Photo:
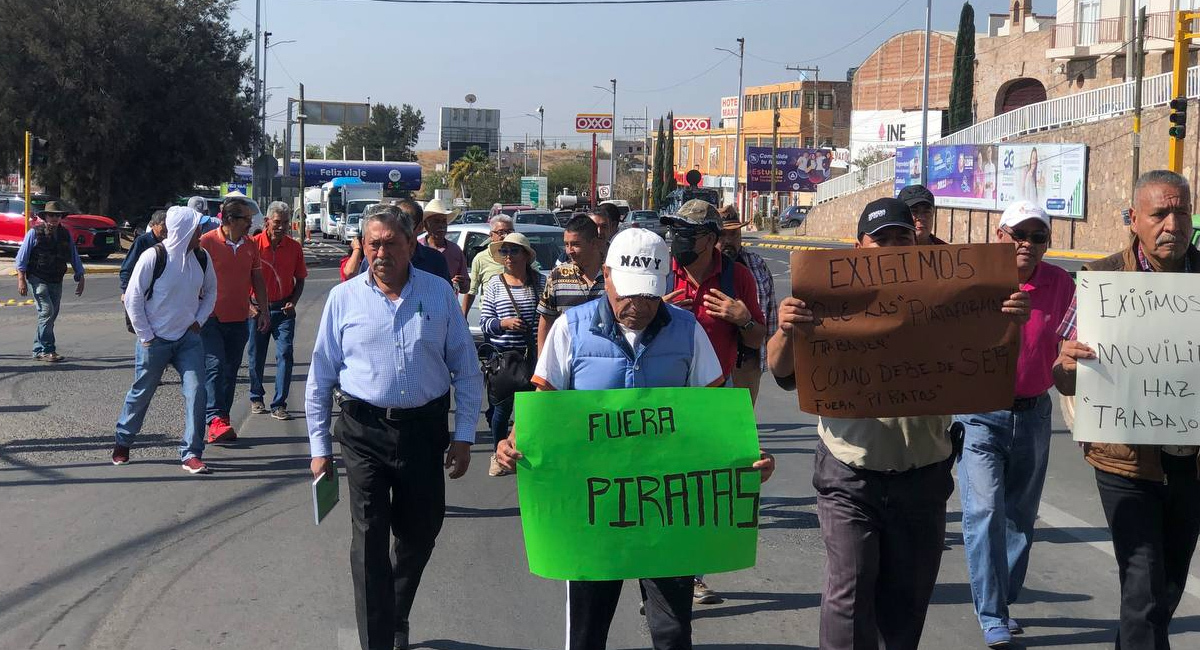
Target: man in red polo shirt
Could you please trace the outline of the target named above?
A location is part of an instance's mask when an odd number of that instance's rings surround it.
[[[261,311],[269,312],[269,328],[265,331],[256,330],[254,321],[249,323],[249,367],[251,412],[257,414],[270,413],[274,419],[288,420],[287,402],[293,371],[293,346],[296,318],[295,307],[303,291],[307,273],[302,245],[288,235],[291,212],[290,206],[281,201],[275,201],[267,207],[264,231],[251,239],[257,246],[267,291],[266,300],[259,294],[253,293],[250,314],[256,318]],[[275,341],[276,355],[275,390],[269,411],[264,401],[265,392],[262,379],[266,361],[267,348],[272,337]]]
[[[672,272],[668,287],[671,292],[664,299],[682,308],[691,310],[706,333],[718,357],[726,386],[731,386],[731,378],[737,360],[739,343],[753,349],[761,348],[766,334],[765,320],[758,299],[757,284],[751,271],[743,265],[725,258],[717,247],[722,227],[721,218],[715,206],[703,200],[693,199],[683,204],[675,215],[662,217],[661,223],[670,227],[671,235]],[[693,600],[695,604],[713,604],[721,602],[721,598],[705,584],[702,576],[697,576],[694,583]]]
[[[214,311],[202,327],[201,334],[205,355],[207,396],[206,419],[208,424],[207,443],[225,443],[235,441],[238,436],[230,423],[230,413],[238,374],[249,333],[247,322],[250,317],[250,292],[252,284],[257,295],[267,295],[258,248],[247,236],[256,207],[245,197],[227,197],[222,204],[222,224],[218,229],[207,232],[200,238],[200,244],[208,254],[217,277],[217,297]],[[256,318],[258,331],[266,331],[270,325],[268,312],[259,312]]]

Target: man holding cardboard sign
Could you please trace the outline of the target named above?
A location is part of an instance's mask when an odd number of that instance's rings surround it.
[[[1040,263],[1050,244],[1050,218],[1044,210],[1029,201],[1017,201],[1005,209],[996,232],[997,240],[1014,244],[1020,288],[1031,295],[1031,318],[1024,324],[1016,372],[1016,395],[1010,408],[955,417],[964,428],[964,443],[958,466],[959,490],[962,503],[964,545],[975,609],[988,647],[1000,648],[1012,642],[1012,635],[1022,633],[1021,626],[1009,616],[1008,606],[1015,601],[1023,585],[1049,456],[1052,403],[1047,391],[1053,384],[1052,370],[1058,347],[1057,323],[1061,323],[1076,291],[1070,275],[1058,266]]]
[[[550,329],[532,381],[539,391],[721,386],[726,379],[709,339],[691,312],[663,303],[670,263],[667,246],[660,237],[646,229],[630,229],[621,232],[611,241],[603,271],[607,295],[567,311]],[[639,580],[645,595],[645,612],[655,650],[691,649],[692,575]],[[622,587],[622,580],[572,580],[568,582],[567,650],[603,650]],[[497,461],[512,472],[523,455],[515,447],[516,430],[497,449]],[[766,454],[752,465],[767,479],[774,468],[774,459]],[[663,420],[654,423],[654,432],[674,428]],[[637,426],[643,432],[650,425],[643,423]]]
[[[1095,468],[1098,491],[1112,537],[1121,587],[1120,621],[1116,646],[1123,650],[1168,649],[1168,628],[1186,586],[1190,562],[1200,534],[1200,487],[1197,446],[1185,445],[1134,444],[1159,428],[1142,423],[1135,438],[1119,442],[1085,442],[1085,460]],[[1185,178],[1168,170],[1153,170],[1142,175],[1135,184],[1133,206],[1130,213],[1132,236],[1129,246],[1115,254],[1082,267],[1086,271],[1114,271],[1144,273],[1195,273],[1200,271],[1200,253],[1191,244],[1191,191]],[[1104,302],[1084,303],[1091,279],[1086,272],[1080,275],[1079,326],[1077,331],[1075,302],[1060,327],[1063,343],[1054,369],[1056,386],[1063,395],[1075,395],[1081,359],[1094,372],[1110,364],[1091,347],[1113,342],[1094,339],[1100,321],[1111,321],[1110,331],[1119,333],[1118,316],[1135,319],[1156,318],[1152,310],[1145,310],[1144,291],[1119,296],[1121,305],[1139,310],[1132,314],[1104,313]],[[1081,384],[1075,428],[1076,440],[1101,440],[1094,419],[1097,411],[1115,414],[1116,408],[1090,400]],[[1132,370],[1108,373],[1110,385],[1136,381]],[[1135,395],[1144,399],[1151,398],[1149,387],[1138,386]],[[1183,397],[1173,397],[1170,401],[1181,405]],[[1171,307],[1175,301],[1167,300],[1162,306]]]
[[[1010,292],[1017,274],[990,257],[1002,249],[985,246],[943,246],[896,250],[916,245],[915,226],[907,204],[887,197],[867,204],[860,217],[855,255],[815,252],[824,265],[809,265],[804,253],[793,254],[793,294],[805,287],[833,289],[831,296],[817,300],[786,297],[780,306],[780,328],[768,342],[768,363],[780,386],[794,389],[800,377],[811,397],[803,407],[820,414],[813,483],[818,493],[818,516],[827,554],[826,575],[821,608],[820,645],[821,649],[917,648],[940,565],[945,531],[946,501],[954,487],[950,475],[954,448],[948,431],[953,405],[941,394],[947,385],[985,381],[1007,386],[1010,401],[1016,322],[1028,317],[1028,295]],[[943,326],[992,337],[982,345],[956,347],[954,362],[931,354],[953,342],[939,340],[930,328]],[[835,399],[822,398],[823,391],[844,380],[860,387]],[[892,345],[915,332],[923,336],[921,347]],[[883,351],[891,353],[866,364],[860,360]],[[860,327],[865,336],[856,336],[847,325]],[[1011,248],[1003,259],[1011,266]],[[919,383],[915,393],[906,387]]]

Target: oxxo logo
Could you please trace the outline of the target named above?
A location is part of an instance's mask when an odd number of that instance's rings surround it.
[[[609,114],[577,114],[575,121],[577,132],[583,133],[596,132],[608,132],[612,130],[613,126],[613,117]]]
[[[675,131],[705,131],[710,129],[711,123],[710,118],[704,117],[676,117],[673,122]]]

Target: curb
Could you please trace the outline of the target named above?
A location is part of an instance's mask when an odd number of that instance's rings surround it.
[[[104,266],[90,266],[85,264],[84,267],[85,271],[85,275],[97,275],[118,274],[120,271],[120,267]],[[17,272],[14,268],[6,272],[8,276],[16,276]]]
[[[32,306],[36,303],[33,299],[10,299],[5,300],[0,298],[0,308],[9,307]]]
[[[836,243],[851,244],[855,243],[855,239],[843,238],[827,238],[811,236],[791,235],[765,234],[759,238],[769,240],[796,241]]]

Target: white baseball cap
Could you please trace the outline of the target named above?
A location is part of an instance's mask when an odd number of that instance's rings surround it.
[[[605,264],[609,267],[611,290],[619,297],[639,295],[663,296],[666,292],[666,280],[671,269],[668,245],[662,238],[648,229],[640,228],[629,228],[618,233],[610,242]]]
[[[1027,220],[1035,219],[1043,223],[1047,228],[1051,227],[1049,216],[1041,207],[1027,200],[1021,200],[1011,204],[1004,210],[999,223],[999,227],[1012,228]]]

